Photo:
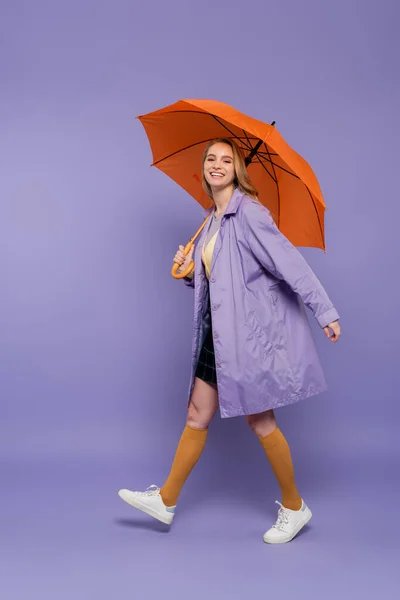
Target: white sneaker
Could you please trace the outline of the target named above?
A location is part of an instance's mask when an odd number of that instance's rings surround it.
[[[121,489],[118,493],[121,498],[130,505],[142,511],[168,525],[172,523],[176,507],[167,507],[163,501],[160,492],[160,488],[155,485],[150,485],[145,492],[138,492],[125,489]]]
[[[302,500],[302,507],[297,511],[285,508],[280,502],[276,501],[276,503],[280,506],[276,523],[264,534],[263,538],[264,542],[272,544],[285,543],[291,541],[311,518],[312,514],[310,510]]]

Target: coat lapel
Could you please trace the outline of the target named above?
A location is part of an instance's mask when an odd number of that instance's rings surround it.
[[[225,212],[224,216],[222,217],[220,229],[218,234],[213,253],[212,262],[210,273],[211,277],[217,259],[221,249],[226,229],[226,219],[231,217],[236,214],[239,205],[244,195],[237,187],[232,195],[231,199]]]
[[[198,239],[196,243],[195,256],[195,275],[198,282],[202,281],[205,276],[203,263],[202,265],[201,251],[208,228],[209,223],[207,223],[200,234]],[[210,211],[207,211],[206,216],[208,215]]]
[[[212,259],[210,274],[210,277],[214,269],[215,263],[221,250],[223,238],[225,230],[225,223],[224,225],[225,215],[222,219],[221,225],[219,231],[214,248]]]

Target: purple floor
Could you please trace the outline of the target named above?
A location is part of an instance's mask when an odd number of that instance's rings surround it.
[[[162,592],[164,598],[219,598],[244,599],[251,595],[278,593],[281,600],[294,597],[323,599],[344,598],[397,598],[400,526],[394,511],[400,499],[400,487],[387,479],[377,464],[373,480],[364,475],[361,466],[354,465],[354,478],[346,471],[346,479],[329,481],[329,473],[317,472],[311,482],[302,477],[303,494],[313,511],[313,520],[293,542],[280,546],[270,546],[263,543],[262,534],[275,518],[276,489],[270,477],[258,485],[247,480],[243,467],[239,468],[237,481],[220,479],[213,473],[207,489],[197,487],[199,477],[193,473],[182,495],[172,530],[123,503],[116,494],[119,487],[132,486],[132,463],[83,463],[79,460],[52,464],[9,463],[3,474],[1,545],[1,587],[3,600],[71,600],[112,600],[120,595],[128,598],[151,597]]]

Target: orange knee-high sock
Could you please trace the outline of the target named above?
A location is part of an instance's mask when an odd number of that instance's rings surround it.
[[[178,445],[170,473],[164,485],[160,491],[163,502],[167,506],[175,506],[177,502],[178,497],[185,482],[193,468],[199,459],[205,445],[208,429],[196,429],[186,426],[183,432]]]
[[[294,470],[289,446],[281,431],[276,427],[273,432],[264,437],[259,437],[260,442],[263,447],[281,489],[282,497],[282,503],[284,507],[293,510],[299,510],[302,505],[302,500],[296,487],[294,476]]]

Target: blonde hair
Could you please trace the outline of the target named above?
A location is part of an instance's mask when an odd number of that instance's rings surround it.
[[[242,151],[235,142],[228,138],[218,138],[209,142],[203,154],[202,165],[202,179],[203,187],[209,196],[213,198],[212,193],[212,189],[210,185],[206,180],[204,174],[204,164],[210,148],[217,143],[224,143],[231,147],[233,155],[233,161],[235,173],[234,186],[244,193],[253,198],[257,199],[257,191],[252,183],[247,170],[244,157]]]

